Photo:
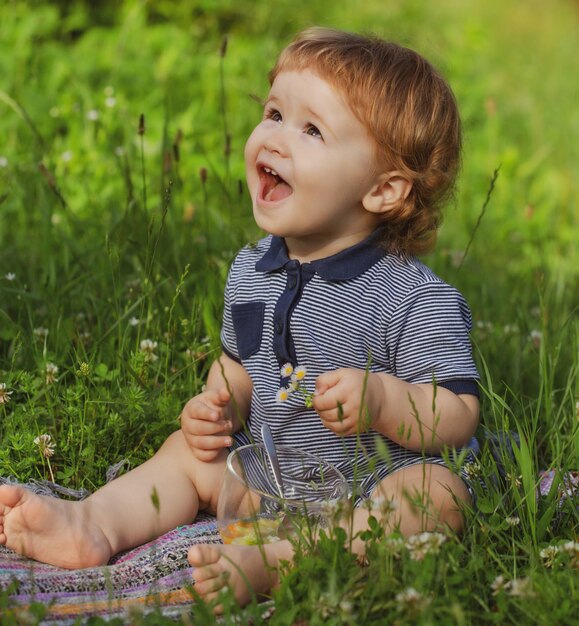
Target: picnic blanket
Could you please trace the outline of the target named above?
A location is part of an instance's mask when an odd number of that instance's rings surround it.
[[[18,622],[27,622],[25,614],[35,602],[47,606],[42,625],[71,625],[77,620],[84,624],[91,616],[128,618],[135,611],[143,612],[158,611],[167,617],[177,618],[188,612],[194,600],[192,570],[187,561],[187,549],[194,543],[221,543],[214,518],[200,515],[193,524],[179,527],[144,545],[114,556],[108,565],[80,570],[67,570],[40,563],[21,556],[0,545],[0,589],[9,590],[10,603],[8,607],[0,606],[0,612],[9,611],[22,617]],[[579,498],[579,472],[566,472],[559,481],[555,470],[547,470],[540,473],[537,496],[548,496],[555,481],[558,486],[558,500]],[[36,492],[54,496],[81,499],[89,494],[85,491],[74,491],[46,481],[34,481],[26,486]],[[0,484],[14,481],[0,477]],[[273,608],[268,607],[264,616]]]
[[[78,570],[67,570],[40,563],[19,555],[0,545],[0,589],[9,591],[9,607],[0,607],[0,612],[9,611],[18,617],[17,622],[24,623],[35,602],[47,607],[41,624],[72,625],[78,618],[81,623],[93,616],[112,617],[128,617],[134,612],[160,611],[164,616],[177,618],[188,611],[194,601],[192,570],[187,561],[187,550],[193,543],[221,543],[214,518],[201,515],[193,524],[179,527],[146,544],[114,556],[108,565]],[[59,497],[64,494],[78,498],[86,496],[86,492],[74,492],[45,481],[36,481],[26,486],[37,492]],[[10,481],[0,478],[0,483]]]

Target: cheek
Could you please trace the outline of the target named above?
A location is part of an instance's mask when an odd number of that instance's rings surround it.
[[[247,182],[251,192],[255,186],[258,178],[255,166],[258,150],[258,144],[256,138],[256,132],[254,131],[247,140],[244,149],[244,155],[246,175]]]

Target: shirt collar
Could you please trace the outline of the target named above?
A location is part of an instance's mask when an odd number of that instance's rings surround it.
[[[332,281],[349,280],[362,274],[387,253],[379,244],[381,229],[377,229],[361,242],[334,255],[301,265],[305,269],[313,269],[323,280]],[[291,262],[289,258],[285,242],[283,238],[276,236],[272,236],[269,248],[255,266],[257,272],[273,272],[281,269]]]

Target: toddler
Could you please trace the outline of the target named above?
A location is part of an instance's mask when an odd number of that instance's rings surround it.
[[[433,245],[443,203],[452,191],[460,159],[460,121],[454,96],[446,82],[425,59],[409,49],[375,38],[318,28],[305,31],[281,53],[272,73],[263,116],[245,146],[246,172],[255,221],[269,235],[240,252],[230,268],[225,294],[221,355],[210,369],[205,390],[184,405],[180,430],[172,434],[151,459],[77,503],[36,496],[19,486],[0,486],[0,543],[36,559],[71,569],[106,563],[116,552],[144,543],[178,525],[190,523],[200,510],[215,514],[229,449],[261,439],[261,425],[267,421],[277,444],[292,445],[317,454],[334,464],[348,478],[356,506],[368,498],[382,498],[396,505],[384,524],[407,535],[426,530],[462,530],[461,506],[471,498],[465,477],[445,464],[443,450],[464,448],[476,430],[479,410],[477,375],[469,343],[470,313],[462,296],[415,258]],[[267,593],[276,582],[279,560],[292,560],[292,544],[286,540],[262,546],[196,545],[188,551],[197,593],[211,601],[225,584],[231,585],[240,604],[250,601],[249,582],[256,593]],[[353,535],[367,526],[368,508],[354,508]],[[308,397],[293,391],[292,370],[303,376],[299,384]],[[158,494],[159,510],[150,502],[153,489]],[[363,541],[354,540],[352,549],[363,552]]]

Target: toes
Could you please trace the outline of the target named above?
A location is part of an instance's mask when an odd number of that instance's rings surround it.
[[[24,490],[22,487],[3,485],[0,488],[0,511],[6,512],[6,507],[11,508],[15,507],[17,505],[24,495]]]
[[[193,572],[192,576],[196,583],[198,583],[212,579],[217,577],[223,573],[221,569],[217,567],[207,566],[202,567],[196,567]]]
[[[221,550],[216,546],[209,544],[201,544],[199,545],[195,545],[190,548],[188,552],[188,562],[194,567],[198,567],[198,568],[217,563],[221,555]]]
[[[227,580],[225,576],[221,575],[206,580],[200,581],[195,580],[194,590],[207,601],[209,601],[209,596],[216,594],[226,586]]]

